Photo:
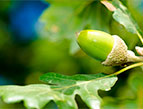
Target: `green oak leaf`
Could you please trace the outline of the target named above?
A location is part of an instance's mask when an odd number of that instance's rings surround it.
[[[141,32],[140,28],[134,19],[131,15],[131,14],[125,6],[118,0],[114,0],[105,2],[102,0],[100,1],[111,11],[113,11],[113,15],[112,15],[115,20],[126,28],[127,30],[128,31],[134,34],[142,33],[142,30]]]
[[[101,74],[83,75],[82,74],[71,76],[66,76],[54,73],[48,73],[42,76],[41,76],[40,80],[45,82],[49,84],[35,84],[24,86],[10,85],[12,86],[0,86],[0,95],[4,102],[9,103],[15,103],[23,101],[26,108],[38,108],[42,109],[45,105],[51,101],[54,101],[57,105],[59,109],[76,109],[78,108],[75,100],[75,96],[78,95],[80,96],[84,103],[85,102],[89,108],[96,109],[100,108],[101,101],[102,101],[99,95],[98,94],[98,90],[103,90],[107,91],[111,89],[111,88],[115,83],[117,81],[117,77],[114,76],[110,77],[106,77],[106,75],[105,74]]]
[[[135,32],[136,34],[138,30],[140,32],[141,31],[138,25],[134,19],[131,15],[131,14],[125,6],[118,0],[113,0],[113,3],[112,3],[117,9],[114,11],[113,16],[114,19],[121,24],[130,32],[135,34]]]

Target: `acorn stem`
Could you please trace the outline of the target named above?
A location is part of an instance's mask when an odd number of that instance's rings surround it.
[[[141,56],[136,56],[133,51],[128,50],[127,53],[128,51],[128,55],[127,62],[143,62],[143,57]]]

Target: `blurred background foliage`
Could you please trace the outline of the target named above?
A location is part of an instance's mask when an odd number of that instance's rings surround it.
[[[69,75],[73,75],[78,73],[83,74],[107,73],[108,74],[112,73],[124,67],[106,67],[102,65],[100,61],[95,60],[88,56],[82,51],[80,49],[76,42],[76,38],[75,33],[81,30],[86,29],[95,29],[118,35],[125,41],[129,48],[134,51],[136,45],[142,46],[138,38],[135,34],[130,33],[121,25],[115,21],[112,17],[112,13],[107,10],[98,0],[80,0],[76,1],[68,0],[49,0],[45,1],[31,0],[7,1],[0,1],[0,68],[0,85],[6,85],[15,84],[22,85],[34,83],[42,83],[37,79],[43,74],[49,72],[54,72]],[[120,108],[126,109],[135,108],[143,109],[143,67],[141,68],[136,68],[123,73],[124,74],[119,75],[119,79],[115,86],[113,87],[111,91],[107,92],[100,91],[100,94],[103,98],[103,108],[111,109]],[[143,0],[122,0],[122,3],[127,6],[132,15],[137,22],[143,31],[143,21],[142,23],[143,15]],[[22,109],[22,104],[17,104],[7,105],[0,101],[0,108],[9,108],[8,106],[15,108],[14,106],[18,106]],[[87,108],[83,104],[79,97],[76,97],[80,108]],[[51,102],[48,106],[54,107],[56,108],[55,104]]]

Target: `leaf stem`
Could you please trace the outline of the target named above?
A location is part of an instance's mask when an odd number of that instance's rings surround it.
[[[138,63],[134,64],[133,64],[122,69],[114,73],[113,75],[118,75],[128,70],[136,67],[143,66],[143,62]],[[112,74],[111,73],[111,75],[112,75]]]
[[[136,32],[137,34],[143,45],[143,39],[141,35],[137,30]]]
[[[136,63],[126,67],[112,74],[107,75],[103,77],[97,79],[101,79],[113,76],[118,75],[128,70],[136,67],[143,66],[143,62],[138,62],[140,63]]]

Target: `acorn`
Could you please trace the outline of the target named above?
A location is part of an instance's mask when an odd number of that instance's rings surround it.
[[[130,62],[143,62],[143,57],[141,56],[135,56],[134,52],[128,50],[127,45],[125,43],[119,36],[115,35],[111,35],[105,32],[100,31],[96,30],[82,30],[81,32],[77,33],[77,41],[81,49],[87,54],[97,60],[101,61],[103,65],[113,66],[120,65]]]

